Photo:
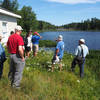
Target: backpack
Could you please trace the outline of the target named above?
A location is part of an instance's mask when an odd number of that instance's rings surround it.
[[[77,56],[75,57],[76,63],[83,64],[83,50],[82,46],[80,46],[81,48],[81,52],[82,58],[81,56]]]
[[[24,39],[24,46],[26,47],[28,43],[28,40],[26,36]]]

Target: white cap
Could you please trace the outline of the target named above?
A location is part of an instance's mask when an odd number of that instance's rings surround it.
[[[58,40],[63,40],[63,36],[61,35],[59,35],[58,38]]]
[[[18,30],[23,30],[21,26],[17,25],[15,29]]]
[[[80,39],[79,41],[83,43],[85,43],[85,39]]]

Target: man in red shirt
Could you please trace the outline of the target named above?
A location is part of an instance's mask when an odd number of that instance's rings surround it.
[[[7,47],[10,54],[10,70],[8,75],[8,79],[9,77],[11,81],[11,86],[15,88],[20,88],[20,82],[22,77],[22,73],[25,65],[24,54],[24,48],[23,50],[24,43],[23,39],[20,35],[22,31],[22,30],[21,26],[17,26],[15,29],[16,30],[14,35],[13,33],[8,39],[7,46]]]

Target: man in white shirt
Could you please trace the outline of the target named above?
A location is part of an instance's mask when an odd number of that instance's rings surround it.
[[[78,64],[80,68],[80,77],[83,77],[84,75],[84,70],[85,58],[88,53],[89,55],[89,51],[88,48],[85,44],[85,40],[84,39],[80,39],[79,41],[79,45],[77,47],[75,51],[75,57],[72,62],[72,64],[71,68],[73,72],[77,63]]]

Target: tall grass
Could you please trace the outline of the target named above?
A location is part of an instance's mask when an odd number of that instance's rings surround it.
[[[0,100],[100,100],[100,62],[100,51],[90,51],[90,55],[86,58],[85,69],[85,75],[83,79],[80,79],[79,74],[79,67],[77,66],[75,70],[75,74],[70,71],[70,67],[73,57],[71,54],[65,53],[63,59],[62,64],[63,62],[63,71],[61,72],[60,73],[58,65],[55,66],[55,70],[53,73],[49,70],[51,70],[51,60],[54,52],[41,50],[42,51],[39,51],[37,58],[31,57],[26,60],[26,65],[24,69],[23,76],[23,78],[21,82],[21,88],[20,90],[16,90],[11,88],[10,83],[7,77],[7,76],[9,69],[9,59],[5,62],[4,66],[4,70],[3,77],[0,81]]]

